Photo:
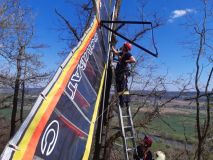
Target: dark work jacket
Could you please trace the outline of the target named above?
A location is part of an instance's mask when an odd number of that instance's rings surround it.
[[[136,160],[152,160],[152,154],[150,150],[147,151],[146,155],[144,155],[144,152],[142,147],[141,146],[137,146],[137,149],[138,155],[135,155],[134,158]]]
[[[119,57],[122,57],[122,59],[119,58],[119,62],[117,63],[116,70],[123,70],[127,68],[128,68],[128,63],[127,65],[126,60],[129,60],[132,55],[132,54],[128,52],[123,56],[123,52],[119,52]]]

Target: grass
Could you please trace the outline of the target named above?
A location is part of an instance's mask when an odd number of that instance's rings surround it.
[[[8,120],[11,118],[12,110],[11,108],[3,108],[5,109],[0,109],[0,117],[4,118]]]
[[[161,118],[157,118],[153,121],[149,127],[150,132],[151,132],[158,135],[158,134],[175,140],[180,140],[184,141],[185,139],[185,134],[189,141],[194,142],[196,141],[196,137],[195,122],[195,116],[193,115],[165,115]]]
[[[0,117],[5,119],[9,121],[10,121],[12,113],[12,108],[3,108],[5,109],[0,109]],[[26,109],[28,110],[24,109],[23,112],[23,117],[25,118],[28,114],[30,110]],[[19,108],[16,115],[18,115],[15,117],[19,117],[20,113],[20,112]]]
[[[190,114],[186,115],[180,114],[165,114],[159,118],[155,118],[147,127],[149,127],[145,129],[141,128],[139,129],[139,133],[142,132],[149,133],[147,134],[157,135],[166,138],[179,141],[185,141],[185,136],[186,136],[189,142],[194,143],[196,142],[196,121],[195,114]],[[139,120],[141,121],[143,116],[139,116],[141,117],[136,117],[137,119],[135,120]]]
[[[170,148],[172,148],[170,146],[166,144],[161,141],[158,141],[158,143],[153,143],[152,147],[152,151],[155,152],[159,150],[159,148],[163,151],[165,151]]]
[[[10,98],[9,98],[5,100],[4,101],[4,102],[0,104],[1,105],[0,112],[0,118],[3,118],[7,120],[10,120],[12,113],[12,100],[13,100],[11,96]],[[25,102],[24,102],[25,104],[23,112],[23,117],[26,117],[31,109],[31,108],[35,102],[36,98],[35,96],[27,95],[25,97]],[[20,111],[20,102],[19,100],[17,111],[17,117],[19,117]],[[0,92],[0,100],[1,100],[5,99],[3,98],[9,95],[1,94]]]
[[[5,101],[3,105],[4,106],[8,106],[5,108],[1,108],[0,111],[0,154],[1,154],[3,150],[9,139],[10,129],[10,123],[12,112],[12,107],[11,103],[12,99],[8,99],[10,100]],[[28,97],[26,100],[27,107],[26,105],[23,112],[23,117],[26,117],[28,114],[33,103],[34,103],[35,99],[34,97]],[[20,117],[19,118],[20,112],[20,107],[18,107],[16,119],[18,120]],[[20,121],[19,121],[15,124],[17,125],[16,129],[18,129],[20,124]]]

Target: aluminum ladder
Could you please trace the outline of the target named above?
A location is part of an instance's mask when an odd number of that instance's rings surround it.
[[[129,106],[122,107],[119,105],[118,104],[119,112],[119,121],[122,134],[123,144],[123,146],[125,157],[126,160],[133,159],[133,155],[137,154],[137,148],[135,140],[135,137],[136,139],[135,132],[132,117],[131,110]],[[132,153],[132,157],[130,156]]]

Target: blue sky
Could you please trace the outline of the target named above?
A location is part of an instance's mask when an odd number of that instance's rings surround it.
[[[164,25],[154,31],[155,33],[155,40],[157,41],[157,45],[159,50],[159,58],[155,60],[158,64],[165,64],[168,68],[172,75],[176,75],[184,73],[190,72],[193,63],[190,58],[185,58],[191,54],[189,50],[185,49],[180,43],[184,41],[189,34],[185,30],[181,24],[185,22],[185,17],[188,14],[196,14],[195,10],[199,7],[199,3],[194,3],[197,1],[193,0],[182,1],[176,0],[152,0],[147,3],[147,7],[145,11],[149,12],[153,11],[158,13],[163,19]],[[126,15],[130,17],[130,19],[134,19],[134,15],[136,14],[137,10],[127,7],[128,3],[127,1],[122,2],[127,6],[124,5],[121,11]],[[136,1],[135,3],[131,3],[135,8],[139,8]],[[188,13],[187,10],[191,10]]]
[[[170,79],[174,79],[181,75],[186,74],[192,72],[194,67],[194,62],[191,57],[191,52],[183,47],[180,43],[187,39],[189,35],[181,24],[186,21],[185,17],[190,14],[196,16],[197,12],[196,12],[200,6],[199,0],[189,0],[185,1],[175,0],[149,0],[146,7],[145,12],[149,13],[155,11],[160,14],[164,21],[164,25],[156,30],[155,31],[155,37],[159,51],[159,58],[153,58],[154,62],[159,65],[158,73],[166,73],[168,69]],[[76,10],[62,0],[35,0],[26,0],[25,5],[32,7],[36,16],[35,21],[35,26],[36,36],[34,42],[39,43],[43,43],[49,45],[49,47],[41,51],[44,55],[43,59],[45,63],[47,69],[50,69],[54,71],[58,68],[59,64],[58,64],[60,57],[58,57],[57,52],[61,51],[65,46],[65,44],[57,38],[59,34],[57,31],[58,23],[58,19],[54,11],[55,8],[59,11],[71,21],[73,25],[77,24],[76,14]],[[139,8],[138,2],[141,0],[132,0],[131,2],[128,0],[123,0],[122,3],[121,13],[121,17],[130,20],[137,20],[135,18]],[[145,54],[143,52],[133,48],[133,55],[135,51],[136,52],[141,52],[141,54]]]

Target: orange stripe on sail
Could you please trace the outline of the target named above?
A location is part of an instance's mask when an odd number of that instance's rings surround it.
[[[47,111],[45,112],[40,121],[34,132],[32,137],[28,145],[27,144],[27,148],[23,157],[23,160],[29,160],[33,159],[33,158],[35,151],[37,145],[41,134],[47,122],[55,107],[55,106],[60,98],[60,97],[63,92],[61,92],[61,88],[59,92],[57,92],[57,93],[54,97],[52,101],[48,107]]]

